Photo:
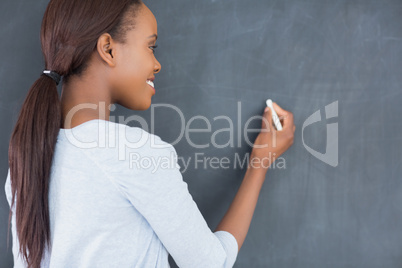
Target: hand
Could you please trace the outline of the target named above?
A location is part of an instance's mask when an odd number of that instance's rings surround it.
[[[293,121],[293,114],[290,112],[283,109],[273,101],[273,106],[280,120],[283,127],[282,131],[277,131],[273,123],[272,116],[272,112],[270,108],[266,107],[263,116],[261,131],[254,142],[249,165],[255,168],[262,168],[267,170],[271,164],[293,144],[294,140],[294,133],[296,128]]]

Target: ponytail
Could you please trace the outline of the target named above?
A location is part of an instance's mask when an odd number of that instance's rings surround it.
[[[48,197],[50,170],[55,146],[61,123],[61,106],[55,81],[43,73],[38,80],[32,85],[24,102],[11,136],[8,152],[12,194],[12,208],[17,191],[18,195],[18,201],[15,208],[16,218],[16,230],[23,256],[29,267],[39,267],[45,246],[50,246],[50,231]],[[9,218],[9,224],[12,215],[10,209]]]
[[[43,17],[40,36],[45,65],[58,73],[45,70],[31,87],[21,109],[15,126],[12,132],[8,151],[12,200],[10,206],[8,233],[15,203],[16,232],[20,247],[19,251],[29,268],[39,268],[46,248],[51,248],[50,226],[48,196],[52,161],[59,131],[63,124],[62,119],[61,103],[57,91],[57,85],[61,75],[64,83],[69,85],[69,80],[73,77],[79,78],[85,73],[88,63],[96,49],[99,36],[108,32],[117,43],[126,44],[126,33],[135,27],[135,19],[142,3],[141,0],[87,0],[83,2],[79,0],[50,0]]]

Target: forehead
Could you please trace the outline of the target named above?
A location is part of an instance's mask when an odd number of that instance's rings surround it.
[[[147,35],[144,37],[148,37],[148,36],[153,34],[157,34],[157,24],[155,16],[153,14],[145,4],[142,4],[141,8],[137,14],[136,20],[136,24],[135,29],[138,30],[133,32],[136,32],[141,35]]]

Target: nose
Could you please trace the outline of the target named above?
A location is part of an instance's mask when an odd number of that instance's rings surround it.
[[[154,72],[155,74],[160,72],[161,68],[161,65],[158,60],[155,59],[156,63],[154,68]]]

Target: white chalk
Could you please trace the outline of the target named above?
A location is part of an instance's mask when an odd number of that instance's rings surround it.
[[[271,99],[267,99],[266,101],[266,105],[271,109],[272,113],[272,118],[274,123],[277,130],[280,131],[282,130],[282,126],[280,122],[280,120],[278,116],[273,107],[272,101]]]

